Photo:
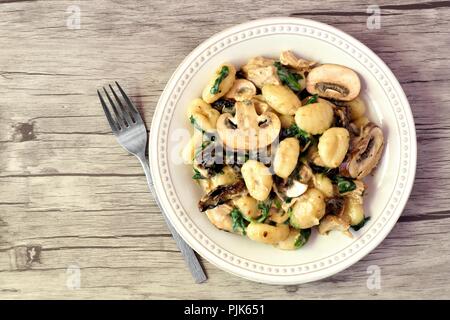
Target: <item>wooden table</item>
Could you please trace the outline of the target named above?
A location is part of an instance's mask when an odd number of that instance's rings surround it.
[[[229,298],[235,299],[256,298],[296,299],[315,298],[450,298],[450,245],[448,232],[450,228],[450,112],[449,29],[450,1],[379,1],[381,12],[381,29],[366,28],[368,5],[375,1],[229,1],[223,6],[220,1],[7,1],[0,1],[0,292],[0,298]],[[377,249],[349,269],[325,280],[298,286],[271,286],[250,282],[225,273],[203,260],[210,280],[204,284],[195,286],[149,192],[140,164],[122,149],[111,134],[96,95],[96,89],[118,78],[137,102],[148,126],[158,98],[171,74],[186,55],[201,42],[220,30],[252,19],[272,16],[289,16],[315,19],[335,26],[358,38],[372,49],[388,64],[400,81],[412,106],[418,137],[418,165],[414,189],[406,209],[390,235]],[[371,266],[378,266],[381,273],[381,286],[378,290],[367,284]],[[71,11],[78,8],[81,14],[80,28],[75,30],[77,20]]]

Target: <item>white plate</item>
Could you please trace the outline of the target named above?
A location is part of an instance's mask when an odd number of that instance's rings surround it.
[[[190,53],[177,69],[169,81],[160,99],[153,119],[149,145],[151,170],[157,195],[170,220],[187,243],[202,256],[218,267],[236,275],[255,281],[274,284],[298,284],[325,278],[345,269],[362,258],[372,250],[387,236],[399,217],[408,199],[414,179],[416,164],[416,141],[414,123],[409,104],[399,83],[387,66],[369,49],[357,40],[336,28],[310,20],[291,18],[273,18],[253,21],[230,28],[208,39]],[[188,140],[185,129],[190,127],[186,114],[187,104],[193,99],[200,96],[202,90],[213,71],[221,62],[229,61],[239,66],[252,57],[257,55],[277,57],[281,50],[291,50],[303,57],[323,63],[333,63],[345,65],[358,72],[363,83],[362,94],[368,105],[369,118],[381,126],[386,139],[385,152],[373,178],[367,179],[369,187],[365,203],[366,214],[372,217],[367,225],[351,239],[339,233],[332,233],[328,236],[318,236],[315,232],[306,246],[296,251],[282,251],[267,245],[254,242],[244,237],[217,230],[197,208],[197,203],[202,194],[191,178],[192,170],[189,166],[182,164],[179,155],[181,149]]]

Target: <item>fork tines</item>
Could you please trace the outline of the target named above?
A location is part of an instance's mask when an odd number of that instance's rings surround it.
[[[121,87],[117,81],[115,83],[120,91],[121,97],[118,96],[118,95],[111,85],[108,86],[114,98],[114,101],[108,91],[104,86],[103,89],[104,93],[106,96],[112,110],[113,110],[114,116],[112,115],[109,107],[99,90],[97,90],[98,95],[102,105],[104,111],[109,123],[114,133],[132,125],[138,123],[142,123],[141,117],[137,109]]]

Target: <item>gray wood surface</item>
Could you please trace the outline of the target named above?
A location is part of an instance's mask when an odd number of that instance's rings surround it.
[[[226,1],[138,1],[7,1],[0,1],[0,299],[47,298],[229,298],[323,299],[336,298],[450,298],[450,245],[448,231],[450,227],[450,114],[449,29],[450,1],[377,1],[381,9],[381,29],[370,30],[366,28],[367,6],[374,1]],[[119,79],[138,103],[148,125],[158,98],[171,74],[186,55],[201,42],[224,28],[253,19],[273,16],[289,16],[310,18],[336,26],[359,39],[372,49],[388,64],[400,81],[412,106],[418,137],[418,167],[414,189],[403,215],[387,239],[374,251],[349,269],[325,280],[298,286],[272,286],[253,283],[225,273],[203,260],[210,280],[204,284],[195,286],[148,190],[140,164],[117,144],[109,129],[96,97],[96,88]],[[74,3],[81,9],[81,29],[69,29],[66,24],[67,8]],[[368,267],[373,265],[380,267],[381,285],[378,290],[368,286]],[[80,289],[70,283],[78,267],[81,278]]]

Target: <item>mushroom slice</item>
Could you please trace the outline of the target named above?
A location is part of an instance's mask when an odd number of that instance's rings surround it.
[[[355,99],[359,94],[361,87],[360,80],[356,72],[351,69],[344,66],[333,64],[324,64],[311,70],[306,79],[306,89],[311,94],[317,94],[322,97],[327,98],[344,101],[349,101]]]
[[[329,215],[334,215],[339,216],[343,214],[345,209],[345,198],[343,197],[335,197],[328,199],[326,202],[326,214]]]
[[[348,108],[344,106],[345,107],[334,107],[334,127],[342,127],[348,129],[350,128],[350,124]]]
[[[352,138],[350,142],[350,150],[346,158],[339,168],[341,174],[345,176],[354,178],[361,179],[370,174],[377,165],[381,157],[384,144],[384,138],[382,130],[377,126],[370,122],[363,127],[359,136]]]
[[[333,215],[327,215],[321,220],[318,229],[320,235],[328,234],[331,231],[340,231],[344,233],[346,235],[350,237],[353,237],[350,231],[349,230],[350,226],[349,221],[348,221],[342,217]]]
[[[307,191],[308,187],[308,185],[306,184],[304,184],[296,180],[294,180],[292,184],[286,189],[285,195],[290,198],[294,198],[298,197]]]
[[[254,103],[255,109],[258,115],[261,115],[262,113],[270,111],[278,115],[269,105],[266,101],[262,95],[256,95],[250,100]]]
[[[233,99],[237,101],[240,101],[249,100],[256,95],[256,88],[254,84],[250,81],[245,79],[237,79],[231,88],[225,96],[225,98]]]
[[[237,102],[235,106],[236,112],[234,117],[230,114],[222,114],[217,121],[217,130],[220,138],[226,146],[235,150],[254,150],[266,147],[272,143],[278,136],[281,128],[281,124],[279,119],[273,112],[265,112],[260,115],[257,114],[253,101],[245,100],[247,101]]]
[[[326,205],[326,213],[325,217],[321,220],[318,228],[321,235],[326,234],[331,231],[340,231],[347,235],[347,236],[352,237],[352,235],[349,230],[350,226],[350,221],[349,217],[345,215],[346,205],[346,199],[343,197],[335,197],[327,200]]]
[[[218,144],[212,141],[206,141],[203,142],[196,152],[193,162],[196,168],[201,172],[203,177],[210,177],[216,174],[222,170],[223,166],[223,152],[222,147]]]
[[[287,51],[283,51],[280,55],[280,62],[284,65],[286,65],[295,69],[302,71],[309,71],[313,66],[317,64],[317,62],[305,60],[306,59],[298,58],[292,51],[288,50]]]
[[[300,166],[298,174],[300,182],[306,184],[313,179],[314,175],[314,174],[311,168],[308,163],[305,162]]]
[[[204,212],[205,210],[213,208],[230,200],[236,197],[243,195],[246,191],[244,180],[240,180],[235,183],[228,185],[221,185],[217,187],[202,197],[199,202],[198,206],[201,212]]]
[[[242,67],[242,71],[243,71],[246,78],[255,84],[258,88],[262,88],[264,85],[268,84],[281,85],[281,82],[278,76],[276,67],[274,65],[275,60],[262,57],[256,57],[249,60],[247,64]]]

